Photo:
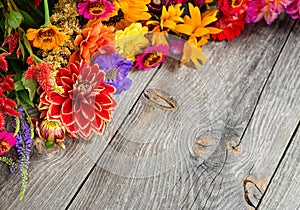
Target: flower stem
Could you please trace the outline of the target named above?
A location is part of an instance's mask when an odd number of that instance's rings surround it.
[[[47,25],[51,24],[50,17],[49,13],[48,0],[44,0],[44,6],[45,18],[45,22],[43,26],[47,26]]]
[[[12,174],[15,170],[16,166],[14,160],[12,158],[4,157],[0,157],[0,161],[6,163],[9,167],[10,174],[11,172]]]

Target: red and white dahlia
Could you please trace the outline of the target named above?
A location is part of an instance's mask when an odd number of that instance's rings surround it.
[[[52,91],[47,97],[44,92],[41,96],[40,106],[45,110],[45,106],[48,107],[47,116],[48,120],[58,120],[62,122],[66,128],[68,136],[74,136],[74,134],[78,134],[86,140],[90,138],[94,132],[101,134],[103,133],[106,123],[110,121],[112,117],[112,113],[116,104],[115,100],[111,97],[115,90],[113,86],[106,84],[102,84],[105,80],[105,73],[101,70],[100,70],[98,65],[91,66],[82,60],[81,63],[77,62],[69,64],[67,67],[63,68],[58,72],[56,80],[58,85],[63,87],[64,91],[62,94]]]

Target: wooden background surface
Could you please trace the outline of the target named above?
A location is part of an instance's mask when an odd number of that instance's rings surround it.
[[[248,25],[239,38],[229,42],[212,42],[203,48],[209,61],[197,70],[184,66],[180,67],[171,57],[159,68],[143,72],[133,72],[129,75],[133,81],[133,87],[115,98],[119,104],[108,127],[103,136],[96,136],[88,142],[81,140],[68,143],[66,151],[54,154],[33,154],[29,172],[29,179],[24,200],[19,202],[21,179],[18,173],[10,175],[5,165],[0,162],[0,209],[185,209],[300,209],[300,191],[299,187],[300,171],[300,131],[299,127],[300,113],[300,23],[287,18],[281,18],[271,26],[267,26],[263,23]]]

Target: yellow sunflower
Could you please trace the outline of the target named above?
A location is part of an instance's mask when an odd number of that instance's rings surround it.
[[[150,0],[114,0],[113,2],[116,6],[117,10],[115,12],[115,16],[111,17],[109,20],[104,22],[106,24],[111,25],[115,25],[116,30],[122,30],[124,29],[132,23],[134,23],[140,20],[148,20],[152,17],[150,13],[148,13],[148,9],[147,5],[152,1]]]
[[[37,29],[28,29],[26,35],[29,41],[32,41],[33,46],[44,50],[52,50],[52,49],[63,45],[65,40],[66,40],[70,37],[69,36],[61,32],[60,33],[60,28],[57,27],[50,24],[48,26]]]

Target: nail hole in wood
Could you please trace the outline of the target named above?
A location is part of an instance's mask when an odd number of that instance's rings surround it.
[[[226,144],[228,145],[226,146],[228,151],[235,155],[237,155],[241,153],[241,142],[238,140],[232,140]]]
[[[147,98],[149,102],[155,106],[160,108],[162,109],[174,111],[176,110],[178,106],[177,103],[174,98],[164,91],[158,89],[152,88],[153,89],[148,89],[144,91],[143,95]]]

